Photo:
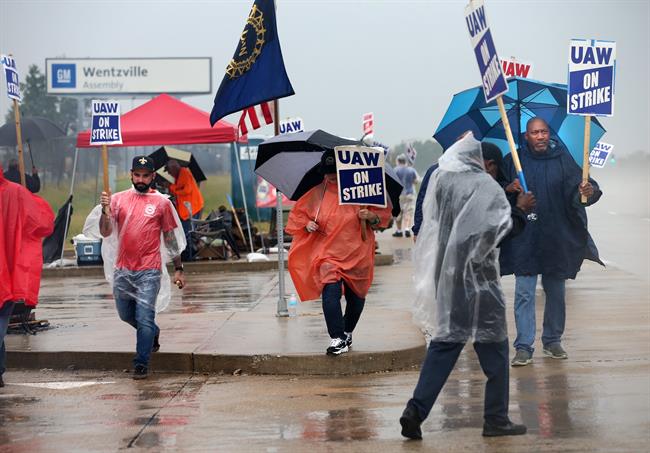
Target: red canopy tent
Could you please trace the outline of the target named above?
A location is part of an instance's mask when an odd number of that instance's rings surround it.
[[[122,115],[120,123],[123,143],[119,145],[108,145],[115,147],[168,145],[177,144],[194,144],[227,143],[239,140],[237,126],[222,120],[216,123],[214,127],[210,127],[209,114],[167,94],[161,94],[150,101]],[[90,146],[90,130],[78,133],[76,146],[80,148],[97,147],[97,145]]]

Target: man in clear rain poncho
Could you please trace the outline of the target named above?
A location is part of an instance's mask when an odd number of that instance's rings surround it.
[[[400,420],[403,436],[414,439],[421,439],[421,423],[429,414],[437,397],[454,366],[466,342],[471,338],[487,381],[485,395],[483,436],[492,436],[525,434],[526,426],[513,424],[508,417],[509,381],[508,346],[504,295],[500,283],[497,247],[512,228],[511,207],[502,188],[486,171],[480,144],[470,133],[447,150],[439,160],[439,168],[432,175],[423,206],[423,221],[415,247],[415,276],[416,296],[414,317],[431,339],[416,388]]]
[[[151,189],[155,172],[153,159],[146,156],[136,156],[133,160],[131,172],[133,188],[114,194],[102,192],[100,205],[93,210],[85,222],[84,235],[92,237],[103,237],[102,252],[106,279],[112,286],[118,313],[121,319],[135,328],[137,332],[136,352],[133,379],[147,378],[150,354],[160,348],[158,340],[160,330],[155,322],[155,314],[165,309],[170,301],[170,283],[165,264],[170,261],[174,261],[175,269],[174,281],[180,289],[186,284],[180,256],[186,244],[182,226],[175,209],[167,197]]]

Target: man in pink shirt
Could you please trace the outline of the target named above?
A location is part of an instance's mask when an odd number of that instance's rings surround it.
[[[101,199],[102,213],[100,219],[100,232],[103,237],[111,236],[116,228],[118,241],[113,280],[113,292],[118,313],[121,319],[134,327],[137,332],[136,355],[134,361],[134,379],[143,379],[147,377],[150,354],[160,348],[158,341],[160,330],[155,322],[156,302],[161,285],[162,268],[165,264],[161,256],[161,234],[166,249],[173,260],[175,268],[174,281],[180,289],[186,284],[178,246],[174,230],[180,227],[177,222],[172,203],[166,198],[151,188],[154,177],[154,160],[147,156],[136,156],[133,160],[131,172],[133,188],[111,196],[110,192],[102,192]]]

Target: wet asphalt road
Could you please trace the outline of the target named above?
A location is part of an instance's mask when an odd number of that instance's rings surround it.
[[[483,380],[473,350],[466,348],[428,420],[423,425],[424,439],[421,443],[401,439],[397,420],[417,380],[417,372],[373,374],[339,378],[178,375],[157,375],[146,381],[132,381],[127,373],[11,372],[11,381],[23,385],[9,384],[0,393],[0,451],[114,451],[126,449],[153,451],[337,451],[439,451],[443,452],[470,451],[507,452],[530,451],[623,451],[632,452],[647,451],[650,439],[647,362],[623,361],[615,364],[539,359],[534,366],[512,371],[510,416],[529,425],[529,435],[509,438],[486,439],[481,436]],[[58,383],[59,388],[42,388],[44,383]]]

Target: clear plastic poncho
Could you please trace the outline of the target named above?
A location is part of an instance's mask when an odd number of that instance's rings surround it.
[[[485,170],[480,143],[470,134],[449,148],[439,160],[439,168],[433,173],[423,204],[423,221],[414,250],[416,298],[414,306],[414,320],[433,341],[464,343],[471,337],[475,342],[498,342],[506,339],[505,299],[500,283],[497,246],[512,228],[511,209],[503,190]]]
[[[155,191],[147,193],[141,193],[132,188],[112,195],[111,202],[112,207],[125,206],[127,210],[123,224],[119,230],[115,217],[111,218],[113,223],[112,234],[107,237],[102,237],[99,228],[99,223],[101,215],[101,205],[96,206],[90,213],[86,219],[82,233],[89,238],[102,239],[101,251],[104,264],[104,270],[105,278],[114,290],[116,270],[119,273],[119,289],[122,294],[127,294],[138,303],[150,307],[151,301],[132,290],[132,288],[150,288],[158,285],[158,278],[160,282],[160,288],[155,303],[155,313],[165,310],[169,304],[171,296],[171,281],[165,264],[179,256],[186,246],[186,238],[179,218],[176,211],[167,196]],[[173,233],[175,239],[176,247],[172,248],[165,242],[162,231],[160,237],[161,275],[157,274],[118,270],[115,265],[119,248],[121,232],[125,231],[129,224],[133,227],[141,217],[133,211],[136,205],[134,197],[161,197],[167,203],[176,223]]]

